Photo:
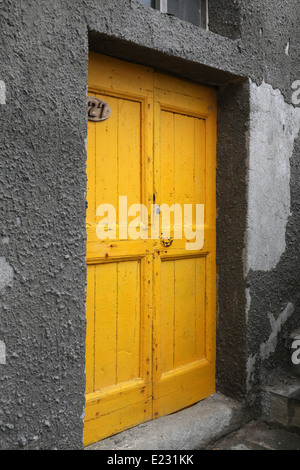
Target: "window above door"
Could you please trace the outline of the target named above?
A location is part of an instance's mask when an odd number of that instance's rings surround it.
[[[143,3],[148,6],[159,10],[163,13],[167,13],[175,16],[183,20],[191,23],[197,26],[200,26],[208,30],[208,0],[139,0]]]

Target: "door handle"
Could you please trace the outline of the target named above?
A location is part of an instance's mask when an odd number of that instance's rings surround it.
[[[174,240],[172,239],[174,238],[161,238],[161,242],[163,246],[167,248],[171,246],[172,246]]]

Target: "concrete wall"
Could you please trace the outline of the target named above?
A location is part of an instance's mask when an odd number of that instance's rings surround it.
[[[23,0],[1,0],[0,28],[2,37],[0,45],[0,124],[1,128],[0,195],[0,448],[82,448],[85,377],[85,291],[86,287],[85,242],[86,133],[87,129],[86,101],[88,50],[90,49],[154,67],[179,76],[216,86],[219,90],[218,185],[218,389],[234,397],[255,403],[262,377],[289,363],[289,353],[285,345],[285,337],[299,322],[299,244],[300,232],[299,182],[300,174],[299,109],[292,105],[292,83],[300,77],[298,50],[300,46],[299,32],[300,8],[298,0],[275,3],[269,0],[219,2],[210,0],[211,33],[148,8],[136,0]]]

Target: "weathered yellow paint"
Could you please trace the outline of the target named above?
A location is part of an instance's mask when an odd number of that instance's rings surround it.
[[[154,183],[158,203],[197,204],[205,204],[205,245],[199,252],[186,250],[186,239],[176,240],[168,250],[161,251],[161,247],[155,250],[154,341],[153,409],[154,417],[162,416],[192,404],[212,394],[215,390],[215,353],[216,277],[215,259],[216,243],[216,190],[215,186],[216,172],[216,100],[214,91],[160,74],[155,74],[155,129],[154,133],[155,151],[154,163],[155,173]]]
[[[216,90],[157,73],[150,69],[91,53],[89,71],[89,94],[100,98],[109,103],[112,113],[108,120],[100,123],[90,122],[88,127],[87,190],[87,253],[88,275],[87,300],[86,394],[85,441],[86,445],[156,417],[176,411],[209,396],[215,389],[216,269]],[[118,226],[115,240],[99,240],[95,231],[99,220],[95,212],[100,204],[113,204],[118,212],[119,196],[128,196],[128,205],[143,203],[151,214],[154,193],[157,204],[205,204],[205,244],[200,251],[187,251],[185,237],[166,248],[157,240],[146,239],[130,240],[122,234],[122,223]],[[171,237],[179,231],[171,217]]]

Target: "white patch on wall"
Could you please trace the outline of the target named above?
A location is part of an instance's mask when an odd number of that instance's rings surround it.
[[[0,257],[0,293],[6,286],[11,286],[13,282],[14,274],[13,268],[9,265],[4,257]]]
[[[260,356],[262,360],[267,359],[276,351],[278,336],[283,326],[293,313],[294,311],[294,307],[292,303],[288,303],[286,308],[279,316],[276,321],[272,314],[269,314],[269,318],[271,326],[272,332],[269,338],[265,343],[261,344],[260,351]]]
[[[5,81],[4,83],[1,79],[0,81],[0,105],[5,105],[6,103],[6,88]]]
[[[275,320],[274,315],[269,313],[269,317],[271,328],[271,333],[267,341],[261,344],[259,354],[249,355],[247,363],[247,391],[251,390],[252,383],[254,382],[254,377],[255,367],[258,360],[266,360],[276,351],[279,335],[281,331],[283,326],[291,316],[294,312],[294,306],[292,303],[288,303],[285,309],[279,316],[277,320]]]
[[[0,340],[0,365],[5,365],[6,363],[6,346],[4,342]]]
[[[246,288],[246,320],[248,323],[248,319],[251,306],[251,299],[250,288]]]
[[[254,381],[254,373],[255,365],[257,360],[257,356],[256,354],[254,355],[249,356],[247,363],[247,389],[248,391],[251,389],[251,385]]]
[[[289,40],[285,49],[285,53],[288,57],[289,56],[290,44],[290,40]]]
[[[251,82],[250,88],[251,110],[250,122],[249,163],[248,223],[247,232],[247,273],[250,269],[254,270],[269,271],[275,268],[286,248],[286,228],[290,212],[291,201],[290,190],[290,159],[293,155],[294,143],[299,133],[300,127],[300,109],[286,103],[280,90],[274,90],[270,85],[263,83],[259,86]]]

